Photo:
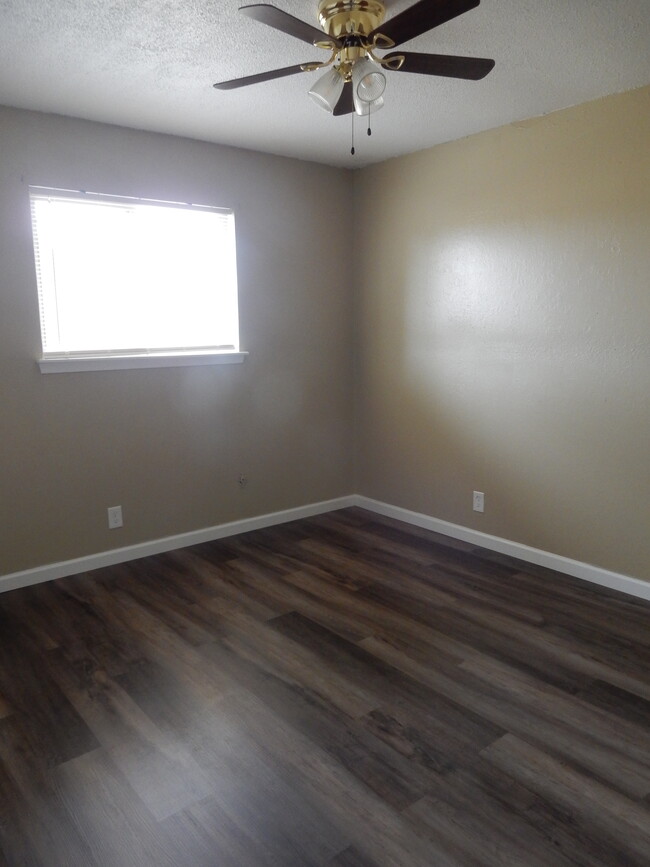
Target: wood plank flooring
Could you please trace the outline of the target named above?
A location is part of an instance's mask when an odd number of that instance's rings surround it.
[[[597,867],[650,864],[650,604],[355,509],[345,510],[4,594],[0,604],[0,865],[214,867]]]

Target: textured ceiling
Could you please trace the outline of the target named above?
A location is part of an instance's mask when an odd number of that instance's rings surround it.
[[[480,7],[403,45],[404,50],[492,57],[497,65],[484,81],[474,82],[389,72],[384,109],[373,116],[373,136],[366,137],[363,118],[356,123],[357,155],[350,157],[350,117],[334,118],[313,104],[306,93],[320,73],[306,73],[237,90],[216,91],[213,82],[321,58],[322,52],[240,14],[235,0],[0,0],[0,103],[185,136],[348,167],[358,167],[460,137],[650,83],[650,0],[482,0]],[[274,5],[317,26],[317,0],[274,0]],[[410,0],[387,0],[387,19],[412,4]]]

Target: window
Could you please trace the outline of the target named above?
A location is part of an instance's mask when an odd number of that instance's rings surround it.
[[[217,208],[30,187],[30,195],[43,350],[40,370],[47,371],[205,363],[242,360],[244,354],[239,352],[235,232],[233,211]]]

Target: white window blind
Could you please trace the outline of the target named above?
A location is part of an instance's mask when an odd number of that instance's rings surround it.
[[[132,355],[169,352],[174,353],[239,349],[235,229],[232,210],[30,187],[30,197],[44,358],[81,355]]]

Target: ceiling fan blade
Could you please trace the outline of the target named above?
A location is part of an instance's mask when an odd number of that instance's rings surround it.
[[[375,34],[381,34],[390,38],[396,46],[432,29],[480,5],[480,0],[420,0],[417,3],[378,27],[369,35],[370,40]]]
[[[212,86],[218,89],[225,90],[233,89],[296,74],[304,71],[301,64],[297,65],[278,69],[243,77],[216,83]]]
[[[328,41],[340,46],[339,40],[329,36],[323,31],[271,5],[263,4],[255,4],[240,7],[239,11],[252,19],[265,24],[284,33],[313,45],[316,42]]]
[[[354,109],[352,86],[351,82],[347,82],[344,86],[342,93],[332,113],[335,117],[352,113]]]
[[[478,80],[483,78],[495,67],[495,61],[491,59],[407,52],[394,52],[384,55],[384,59],[403,56],[405,61],[398,71],[472,80]]]

